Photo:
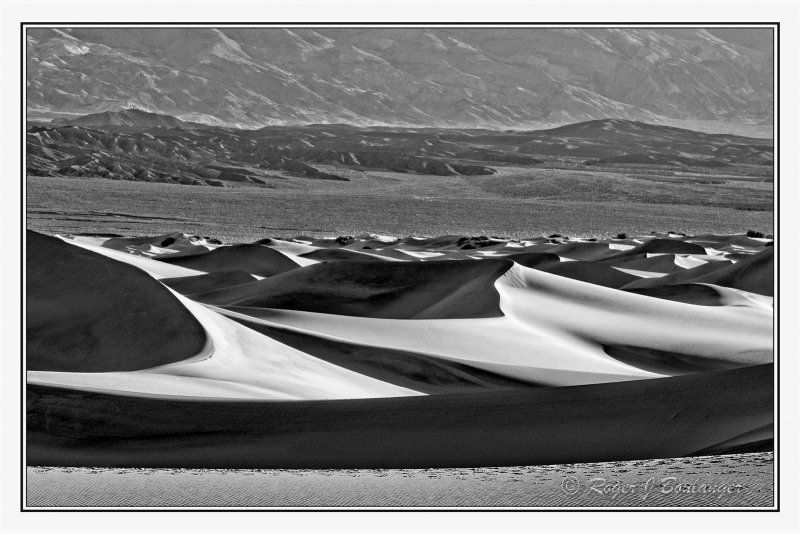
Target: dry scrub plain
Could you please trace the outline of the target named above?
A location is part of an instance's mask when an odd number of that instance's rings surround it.
[[[520,238],[556,233],[588,237],[615,236],[619,231],[634,234],[674,231],[690,234],[711,233],[733,234],[755,229],[770,235],[773,231],[773,186],[771,177],[696,173],[676,177],[672,170],[646,175],[628,171],[499,167],[496,176],[429,176],[336,168],[336,172],[351,181],[325,181],[287,175],[262,186],[237,184],[222,188],[105,180],[100,178],[28,177],[26,182],[27,228],[48,233],[111,233],[123,235],[153,235],[177,231],[215,237],[227,242],[245,242],[267,236],[326,235],[356,235],[368,232],[398,236],[419,235],[492,235]]]

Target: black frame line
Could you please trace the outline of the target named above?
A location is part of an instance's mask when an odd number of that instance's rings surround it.
[[[20,26],[21,57],[20,62],[20,80],[23,84],[20,117],[23,135],[27,119],[25,76],[25,34],[27,28],[48,27],[226,27],[249,28],[314,27],[401,27],[490,28],[494,27],[529,28],[587,27],[600,28],[669,28],[704,27],[727,28],[757,27],[772,28],[774,60],[773,87],[774,107],[772,134],[776,152],[774,172],[773,213],[774,238],[779,236],[780,144],[780,22],[751,21],[747,22],[550,22],[541,23],[521,22],[316,22],[163,22],[31,22],[21,21]],[[25,412],[21,409],[20,426],[20,464],[22,468],[20,479],[20,512],[42,513],[85,512],[339,512],[589,512],[728,512],[771,513],[780,512],[780,358],[775,358],[774,393],[775,404],[773,478],[774,503],[772,508],[720,507],[675,508],[657,507],[614,507],[596,506],[574,507],[515,507],[509,506],[487,507],[244,507],[104,507],[30,508],[24,502],[27,472],[25,458]],[[20,232],[20,367],[22,378],[20,390],[20,408],[24,407],[26,376],[25,364],[24,299],[25,268],[24,263],[26,221]],[[773,355],[776,348],[780,354],[779,324],[780,306],[780,249],[776,244],[776,283],[776,299],[773,315]],[[21,213],[26,209],[27,183],[24,182],[20,203]],[[21,171],[25,172],[25,142],[20,144]]]

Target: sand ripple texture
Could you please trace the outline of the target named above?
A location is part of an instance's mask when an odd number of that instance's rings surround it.
[[[236,470],[210,469],[120,469],[29,467],[27,471],[27,507],[48,507],[283,507],[429,507],[438,509],[456,507],[770,507],[773,503],[773,453],[747,454],[617,462],[532,466],[438,469],[281,470],[277,469]]]

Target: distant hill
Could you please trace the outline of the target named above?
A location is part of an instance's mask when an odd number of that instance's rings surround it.
[[[596,120],[548,130],[520,131],[381,127],[359,128],[345,125],[275,126],[252,130],[205,126],[195,128],[172,117],[132,111],[79,117],[67,125],[30,125],[26,134],[27,174],[41,176],[91,176],[125,180],[220,186],[234,182],[265,185],[267,180],[282,179],[285,175],[321,180],[348,180],[332,171],[324,172],[320,166],[440,176],[495,175],[498,166],[522,167],[559,164],[575,167],[628,165],[667,166],[675,169],[740,165],[773,165],[773,140],[721,134],[708,134],[689,130],[617,119]]]
[[[682,120],[772,124],[773,95],[772,29],[632,28],[190,28],[87,28],[65,29],[27,29],[27,110],[32,118],[121,111],[131,107],[210,125],[255,128],[270,125],[293,125],[314,123],[507,129],[523,129],[606,118],[638,120],[649,123]]]
[[[135,108],[119,111],[109,111],[81,116],[73,118],[59,118],[51,121],[56,124],[67,124],[86,127],[119,126],[124,126],[138,128],[154,128],[158,127],[173,128],[191,128],[203,125],[195,123],[188,123],[170,115],[146,112]]]

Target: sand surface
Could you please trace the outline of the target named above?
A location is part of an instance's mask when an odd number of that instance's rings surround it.
[[[212,239],[178,233],[133,238],[65,235],[52,238],[28,232],[28,461],[47,465],[203,467],[413,467],[532,464],[635,459],[769,450],[772,441],[773,247],[768,237],[647,235],[607,240],[533,237],[519,240],[457,236],[395,238],[387,236],[265,238],[253,243],[227,245]]]
[[[27,472],[27,506],[32,507],[429,507],[762,507],[774,505],[773,453],[757,453],[621,462],[447,469],[315,470],[258,469],[254,470],[176,469],[130,469],[28,467]]]

